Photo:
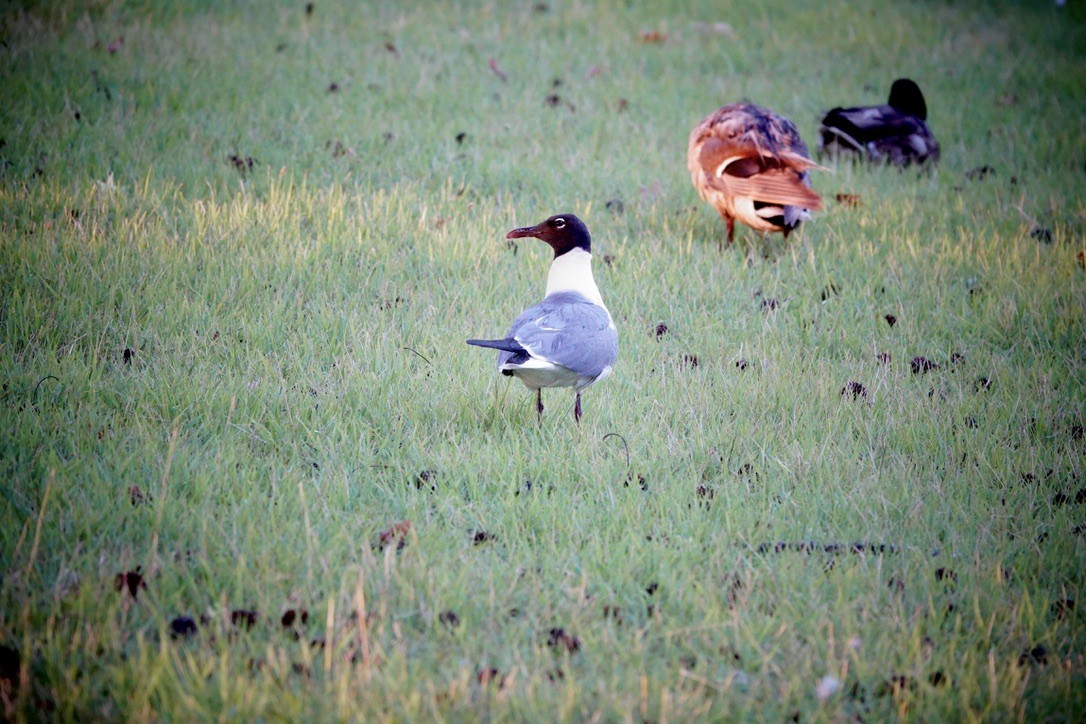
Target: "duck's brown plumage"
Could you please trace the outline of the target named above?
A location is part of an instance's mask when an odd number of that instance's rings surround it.
[[[754,104],[737,103],[726,105],[704,119],[695,127],[689,138],[687,164],[694,185],[703,199],[715,207],[727,223],[729,244],[733,239],[735,219],[759,231],[779,231],[787,235],[813,210],[822,209],[820,198],[810,187],[808,169],[820,167],[809,158],[807,148],[794,124],[785,118]]]

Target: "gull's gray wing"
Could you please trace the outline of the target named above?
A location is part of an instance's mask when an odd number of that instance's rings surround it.
[[[596,378],[607,368],[613,366],[617,356],[617,332],[606,309],[591,302],[581,294],[574,292],[559,292],[550,295],[540,303],[523,311],[512,324],[506,336],[516,341],[533,357],[563,366],[585,377]],[[498,360],[499,366],[517,356],[517,352],[501,351]],[[512,359],[515,364],[521,360]]]

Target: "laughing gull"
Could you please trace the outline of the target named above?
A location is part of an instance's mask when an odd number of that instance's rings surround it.
[[[689,137],[687,164],[693,183],[702,199],[714,206],[726,222],[728,243],[733,242],[735,219],[761,232],[782,232],[786,238],[802,221],[809,218],[809,211],[822,209],[820,198],[810,187],[808,169],[821,167],[808,157],[808,151],[794,123],[760,106],[736,102],[725,106],[700,121]]]
[[[887,103],[882,105],[831,109],[822,119],[819,131],[821,135],[819,154],[857,154],[873,162],[885,162],[902,168],[914,163],[922,165],[929,161],[936,162],[939,158],[939,146],[926,122],[927,108],[924,97],[917,84],[910,79],[903,78],[893,81]]]
[[[499,350],[497,366],[502,375],[518,377],[525,386],[536,391],[538,416],[541,420],[544,409],[541,390],[545,387],[572,387],[576,392],[574,415],[577,422],[581,420],[581,392],[586,387],[610,374],[617,356],[617,330],[603,302],[591,270],[591,240],[587,226],[574,214],[558,214],[534,226],[514,229],[507,234],[508,239],[535,237],[549,244],[554,250],[544,301],[525,310],[515,319],[504,338],[491,340],[469,339],[467,344]]]

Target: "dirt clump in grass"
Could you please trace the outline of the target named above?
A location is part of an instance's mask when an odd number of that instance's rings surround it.
[[[240,156],[236,154],[232,154],[228,156],[228,161],[244,180],[258,162],[254,157],[247,156]]]
[[[1052,603],[1050,607],[1050,612],[1055,618],[1060,620],[1069,618],[1076,608],[1076,601],[1073,599],[1062,599]]]
[[[150,495],[145,493],[138,485],[133,485],[128,487],[128,493],[131,504],[133,507],[137,507],[151,500]]]
[[[879,683],[874,689],[873,694],[875,698],[882,698],[887,696],[900,697],[903,693],[916,691],[918,687],[917,682],[911,677],[904,675],[892,675],[891,677]]]
[[[257,622],[259,617],[255,610],[241,609],[233,609],[230,614],[230,621],[233,626],[247,630],[253,628]]]
[[[1048,664],[1047,649],[1042,645],[1035,645],[1035,646],[1022,652],[1018,659],[1018,665],[1021,667],[1032,664],[1043,666]]]
[[[146,590],[147,586],[142,571],[142,566],[137,566],[136,569],[116,574],[114,581],[114,586],[117,591],[126,591],[134,600],[138,600],[139,590]]]
[[[941,582],[949,586],[953,586],[957,584],[958,576],[956,572],[951,569],[943,567],[940,567],[935,570],[934,574],[936,581]]]
[[[555,627],[548,630],[547,646],[553,649],[571,654],[578,652],[581,647],[581,640],[564,629],[560,627]]]
[[[698,484],[695,489],[695,495],[699,506],[707,510],[711,508],[712,501],[715,497],[715,491],[713,487],[703,484]]]
[[[842,397],[850,398],[854,400],[861,399],[861,398],[866,399],[867,395],[867,390],[864,385],[856,381],[850,381],[845,384],[840,393]]]
[[[1065,505],[1071,500],[1071,496],[1067,492],[1060,491],[1055,494],[1052,499],[1052,504],[1057,507]]]
[[[981,181],[995,175],[996,171],[992,166],[985,164],[980,166],[970,169],[965,172],[966,179],[972,181]]]
[[[169,627],[169,632],[172,639],[186,638],[195,635],[198,629],[197,623],[193,618],[186,616],[178,616],[171,620]]]
[[[21,666],[21,656],[18,649],[7,645],[0,645],[0,682],[8,682],[13,688],[18,686]]]
[[[471,535],[473,545],[478,546],[496,540],[497,536],[484,530],[468,531]]]
[[[403,521],[394,524],[384,531],[379,534],[376,547],[379,551],[383,551],[388,547],[394,545],[397,551],[402,550],[407,544],[407,537],[410,533],[411,527],[410,521]]]
[[[305,609],[298,609],[290,608],[283,613],[280,619],[281,626],[284,628],[291,628],[297,626],[304,626],[308,624],[309,616],[309,612]]]
[[[913,374],[923,374],[933,370],[939,369],[939,365],[933,361],[923,356],[915,356],[910,363],[911,370]]]
[[[436,470],[430,469],[424,469],[419,472],[416,477],[414,483],[415,490],[422,490],[427,487],[432,493],[437,491],[436,480],[438,474]]]

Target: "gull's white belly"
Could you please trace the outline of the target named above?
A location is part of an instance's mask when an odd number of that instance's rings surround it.
[[[580,389],[591,383],[594,379],[585,377],[566,367],[533,358],[523,365],[506,364],[501,366],[501,371],[510,373],[517,377],[524,385],[531,389],[559,387],[574,387]]]

